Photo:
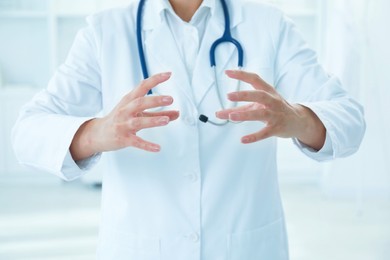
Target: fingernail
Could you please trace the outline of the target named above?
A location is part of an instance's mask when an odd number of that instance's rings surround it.
[[[155,152],[158,152],[162,149],[158,146],[151,146],[151,150]]]
[[[217,118],[226,120],[229,119],[229,115],[225,115],[225,114],[221,112],[217,112],[216,114],[215,112],[215,115]]]
[[[220,112],[216,112],[215,115],[218,119],[219,118],[221,117]]]
[[[168,96],[167,97],[163,97],[162,99],[163,103],[169,103],[173,102],[173,98]]]
[[[251,138],[247,137],[243,137],[242,140],[243,143],[249,143],[251,140]]]
[[[224,72],[228,75],[232,75],[236,74],[236,71],[234,70],[227,70]]]
[[[159,125],[165,125],[169,123],[169,118],[167,117],[163,117],[159,119],[157,120],[159,121],[157,121]]]
[[[171,76],[173,74],[170,72],[163,72],[165,73],[161,73],[160,76],[162,78],[167,78]]]

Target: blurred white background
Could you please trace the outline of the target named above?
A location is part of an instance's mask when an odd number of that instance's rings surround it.
[[[351,157],[323,164],[316,163],[300,154],[289,140],[280,140],[279,155],[280,180],[288,227],[292,260],[349,260],[390,260],[390,122],[388,114],[390,110],[390,15],[390,1],[379,0],[274,0],[269,2],[282,8],[296,23],[311,47],[317,50],[321,62],[329,72],[340,77],[348,91],[364,105],[368,127],[364,141],[359,152]],[[65,183],[50,175],[21,167],[16,162],[10,144],[10,133],[20,106],[32,97],[34,93],[45,87],[56,67],[63,62],[78,30],[85,25],[84,16],[99,10],[127,4],[129,0],[0,0],[0,259],[94,259],[100,203],[99,175],[105,170],[104,162],[83,180],[71,183]]]

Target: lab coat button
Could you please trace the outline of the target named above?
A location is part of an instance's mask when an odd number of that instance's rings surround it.
[[[192,242],[197,243],[198,242],[200,238],[198,233],[193,233],[189,235],[189,238]]]
[[[187,178],[192,182],[197,182],[198,180],[198,176],[195,174],[190,174],[186,176],[188,177]]]

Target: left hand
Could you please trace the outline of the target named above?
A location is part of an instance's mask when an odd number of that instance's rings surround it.
[[[228,100],[235,102],[251,102],[250,104],[217,112],[216,116],[221,119],[235,121],[262,121],[267,125],[258,132],[242,137],[241,141],[246,144],[260,141],[273,136],[287,138],[297,137],[300,141],[316,150],[320,150],[325,142],[326,129],[318,117],[308,108],[298,104],[294,105],[289,104],[275,89],[264,81],[256,74],[241,71],[229,70],[225,73],[231,78],[245,82],[252,85],[256,90],[235,92],[228,94]]]

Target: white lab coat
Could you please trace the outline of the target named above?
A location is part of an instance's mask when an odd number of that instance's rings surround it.
[[[209,65],[209,47],[223,32],[223,13],[218,0],[216,11],[209,21],[193,74],[193,81],[189,79],[165,19],[155,14],[157,1],[147,1],[144,13],[144,42],[150,74],[172,70],[173,76],[169,81],[157,87],[155,92],[173,96],[176,102],[170,107],[181,111],[180,118],[166,127],[140,131],[140,136],[162,145],[162,152],[154,154],[131,148],[105,154],[109,161],[110,171],[103,176],[102,214],[98,250],[98,259],[175,260],[242,260],[261,259],[288,260],[288,251],[284,218],[278,186],[276,166],[276,139],[272,138],[250,145],[240,144],[240,136],[260,130],[262,123],[254,122],[217,127],[199,122],[197,118],[203,113],[212,117],[220,108],[215,89],[213,72]],[[22,111],[13,133],[14,148],[21,163],[49,171],[67,180],[72,180],[84,174],[97,160],[99,155],[77,164],[71,158],[68,149],[77,128],[101,110],[106,114],[116,105],[123,96],[137,86],[142,79],[137,52],[135,25],[137,0],[128,7],[106,11],[88,18],[89,26],[79,33],[65,64],[60,67],[46,90],[37,95]],[[317,63],[315,53],[309,49],[292,23],[273,7],[247,1],[229,1],[233,34],[245,48],[245,70],[257,73],[276,88],[289,102],[299,102],[311,108],[323,122],[327,129],[327,141],[322,151],[315,152],[296,143],[301,150],[314,159],[325,160],[350,154],[357,150],[364,132],[362,108],[343,91],[338,80],[327,75]],[[217,54],[218,74],[222,77],[224,69],[237,67],[237,54],[233,47],[227,46]],[[225,94],[234,89],[224,89]],[[245,90],[252,86],[244,85]]]

